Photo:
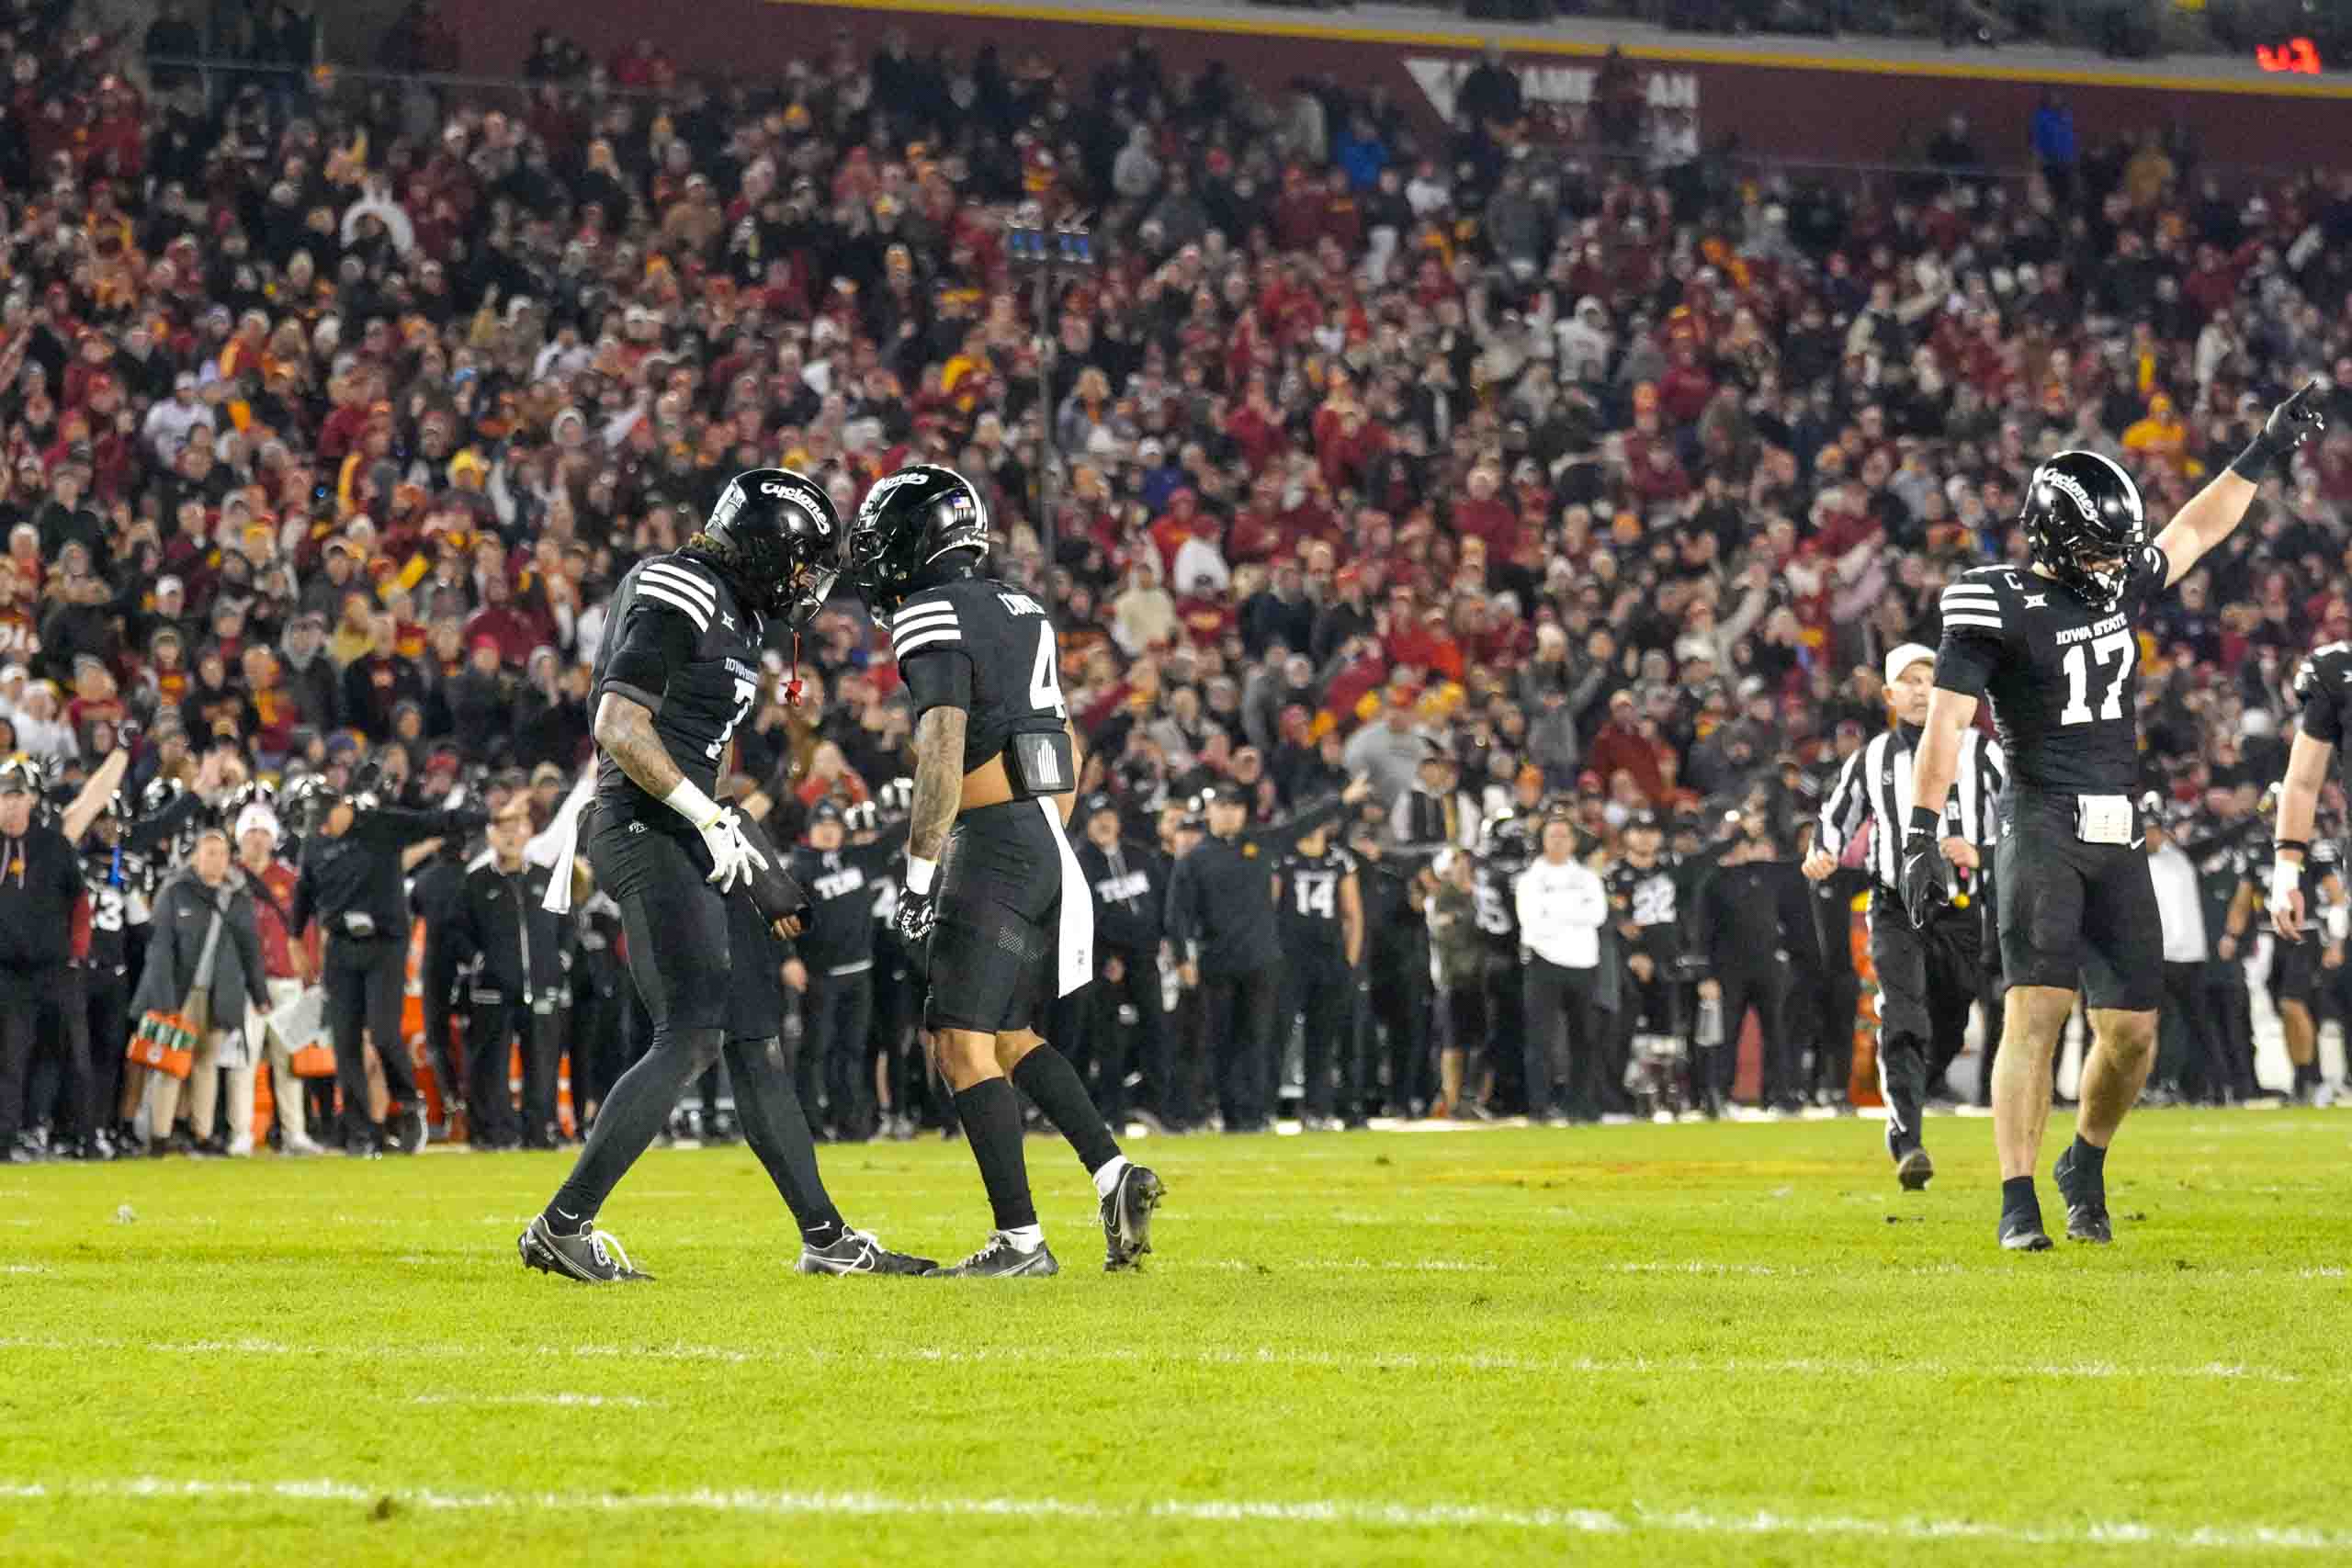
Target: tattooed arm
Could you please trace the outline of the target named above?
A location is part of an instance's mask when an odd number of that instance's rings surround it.
[[[609,690],[601,698],[594,726],[594,739],[633,782],[657,800],[665,799],[684,778],[657,734],[651,710],[644,705]]]
[[[940,857],[956,818],[961,792],[967,714],[961,708],[943,705],[927,709],[918,722],[913,739],[916,760],[908,852],[912,859],[935,863]]]

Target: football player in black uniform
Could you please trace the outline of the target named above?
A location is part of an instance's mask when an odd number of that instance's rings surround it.
[[[2273,466],[2324,425],[2311,387],[2277,407],[2254,442],[2150,543],[2141,498],[2127,474],[2104,456],[2071,450],[2044,462],[2028,480],[2021,522],[2032,556],[2030,567],[1989,566],[1966,571],[1943,591],[1935,690],[1914,769],[1914,806],[1905,840],[1902,895],[1914,920],[1925,923],[1949,897],[1953,876],[1940,842],[1941,810],[1958,768],[1961,735],[1988,696],[2012,780],[1996,857],[1998,939],[2007,989],[2003,1048],[1993,1068],[1996,1139],[2003,1179],[1999,1243],[2014,1251],[2049,1248],[2033,1179],[2050,1107],[2052,1051],[2081,988],[2089,1006],[2095,1042],[2084,1066],[2076,1137],[2055,1166],[2071,1238],[2103,1243],[2112,1239],[2102,1176],[2105,1153],[2151,1067],[2163,979],[2159,912],[2133,812],[2139,780],[2135,627],[2150,603],[2235,529]]]
[[[802,1224],[804,1273],[920,1273],[929,1262],[884,1250],[869,1235],[849,1229],[824,1196],[805,1121],[775,1059],[735,1016],[731,897],[756,903],[762,922],[796,933],[807,901],[748,822],[710,797],[729,743],[758,694],[763,615],[786,615],[797,628],[820,608],[836,578],[842,530],[825,492],[799,474],[775,468],[749,470],[728,482],[704,527],[682,549],[633,566],[616,591],[595,674],[598,786],[583,831],[596,885],[620,905],[631,974],[652,1022],[650,1049],[614,1085],[571,1175],[517,1242],[526,1266],[595,1284],[648,1279],[594,1222],[605,1198],[662,1131],[683,1089],[726,1053],[747,1136]],[[779,958],[772,944],[749,956],[772,977]],[[559,874],[550,897],[569,894],[571,877]]]
[[[850,533],[849,575],[887,626],[894,655],[917,712],[915,779],[906,879],[894,919],[901,937],[928,957],[931,983],[925,1020],[990,1199],[996,1226],[987,1245],[943,1274],[993,1277],[1053,1274],[1058,1266],[1044,1241],[1027,1181],[1016,1084],[1071,1143],[1096,1184],[1110,1270],[1131,1267],[1149,1249],[1149,1218],[1163,1191],[1157,1175],[1126,1160],[1070,1064],[1035,1032],[1048,1004],[1092,976],[1092,904],[1065,832],[1080,761],[1058,682],[1057,632],[1040,604],[981,573],[989,541],[988,512],[977,490],[950,468],[918,464],[881,479],[865,496]]]
[[[1685,998],[1679,975],[1687,944],[1681,930],[1681,858],[1663,849],[1663,828],[1654,811],[1638,811],[1625,826],[1623,854],[1601,874],[1626,974],[1612,1059],[1603,1064],[1603,1084],[1625,1074],[1629,1063],[1638,1063],[1650,1083],[1662,1086],[1684,1057]],[[1713,1116],[1723,1114],[1725,1106],[1706,1075],[1693,1068],[1690,1075],[1690,1101]]]
[[[2346,714],[2352,705],[2352,643],[2335,642],[2312,650],[2299,669],[2292,687],[2301,704],[2300,722],[2278,798],[2268,900],[2272,926],[2280,942],[2273,964],[2274,987],[2279,997],[2282,1028],[2289,1026],[2288,1002],[2298,1001],[2300,1032],[2289,1028],[2290,1053],[2297,1069],[2297,1091],[2304,1092],[2306,1070],[2315,1078],[2315,1029],[2309,1009],[2313,967],[2311,946],[2302,940],[2309,911],[2308,889],[2318,882],[2323,857],[2313,852],[2312,836],[2318,799],[2343,735]]]
[[[1338,1054],[1338,1105],[1353,1127],[1366,1125],[1359,1111],[1363,1091],[1359,1045],[1357,980],[1365,932],[1354,857],[1333,842],[1334,829],[1324,823],[1305,834],[1274,864],[1285,987],[1277,1038],[1287,1041],[1289,1020],[1303,1017],[1304,1085],[1301,1121],[1306,1131],[1330,1130],[1336,1124],[1332,1057]]]
[[[810,898],[810,914],[784,966],[785,982],[801,995],[803,1028],[796,1080],[804,1111],[816,1105],[820,1081],[824,1095],[824,1122],[833,1139],[862,1140],[875,1130],[868,1103],[875,1079],[868,1066],[867,1042],[873,1015],[876,922],[871,919],[877,886],[906,840],[904,823],[865,843],[851,844],[842,807],[827,797],[812,807],[805,844],[790,852],[786,868]]]

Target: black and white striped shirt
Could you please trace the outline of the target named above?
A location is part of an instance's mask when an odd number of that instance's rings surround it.
[[[1879,886],[1891,889],[1900,886],[1902,839],[1913,803],[1914,735],[1898,727],[1877,735],[1847,761],[1819,813],[1815,844],[1835,857],[1873,819],[1877,824],[1870,852],[1870,870]],[[1945,807],[1945,832],[1981,846],[1997,837],[1997,805],[2008,779],[2000,747],[1972,728],[1962,732],[1955,780]]]

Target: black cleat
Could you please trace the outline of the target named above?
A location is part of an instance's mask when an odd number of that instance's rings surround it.
[[[635,1268],[615,1237],[593,1227],[571,1236],[554,1233],[543,1215],[536,1216],[518,1240],[518,1249],[526,1267],[595,1285],[651,1280],[654,1277]]]
[[[1059,1272],[1057,1261],[1044,1243],[1032,1250],[1023,1251],[1001,1231],[993,1233],[985,1247],[952,1267],[935,1267],[929,1270],[929,1278],[955,1277],[1003,1278],[1054,1276]]]
[[[1131,1164],[1121,1174],[1111,1194],[1100,1201],[1100,1214],[1106,1240],[1105,1272],[1139,1267],[1140,1257],[1152,1251],[1149,1236],[1151,1214],[1164,1198],[1164,1185],[1152,1169]]]
[[[1907,1191],[1924,1191],[1935,1174],[1933,1163],[1924,1147],[1915,1146],[1902,1156],[1896,1164],[1895,1173],[1903,1189]]]
[[[2070,1143],[2054,1166],[2053,1178],[2067,1206],[2067,1235],[2070,1240],[2103,1245],[2112,1243],[2113,1233],[2104,1191],[2103,1175],[2077,1171],[2073,1161],[2073,1146]]]
[[[2052,1249],[2053,1244],[2044,1229],[2039,1211],[2003,1214],[2000,1225],[1999,1237],[2001,1247],[2007,1250],[2033,1252]]]
[[[821,1248],[806,1243],[795,1267],[799,1274],[834,1276],[862,1274],[911,1276],[927,1274],[937,1270],[937,1261],[893,1251],[882,1247],[872,1234],[853,1230],[846,1230],[831,1243]]]

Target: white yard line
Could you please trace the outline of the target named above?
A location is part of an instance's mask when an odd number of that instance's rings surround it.
[[[1331,1351],[1273,1346],[1152,1353],[1114,1348],[1023,1346],[988,1348],[907,1347],[842,1352],[817,1347],[742,1347],[685,1343],[644,1345],[587,1344],[525,1348],[460,1343],[395,1345],[290,1344],[256,1338],[157,1342],[0,1337],[0,1349],[72,1354],[128,1350],[164,1355],[305,1356],[371,1361],[522,1355],[534,1359],[786,1365],[976,1365],[993,1364],[1251,1367],[1340,1371],[1471,1371],[1565,1375],[1841,1378],[1996,1378],[2022,1381],[2143,1380],[2322,1385],[2342,1383],[2352,1378],[2221,1361],[2187,1365],[2135,1365],[2101,1361],[1986,1364],[1899,1359],[1528,1356],[1506,1352]]]
[[[159,1501],[167,1503],[258,1500],[350,1506],[391,1505],[425,1512],[605,1513],[697,1512],[721,1516],[803,1517],[1052,1518],[1130,1526],[1141,1522],[1271,1525],[1316,1529],[1531,1531],[1575,1535],[1790,1536],[1904,1541],[1964,1540],[2069,1547],[2141,1547],[2239,1551],[2352,1552],[2352,1531],[2296,1526],[2242,1525],[2182,1528],[2126,1520],[2039,1525],[1961,1518],[1864,1517],[1654,1507],[1513,1509],[1476,1505],[1389,1503],[1353,1499],[1281,1501],[1161,1499],[1127,1505],[1040,1497],[701,1489],[639,1494],[447,1491],[420,1487],[386,1488],[326,1479],[267,1482],[131,1477],[113,1480],[51,1482],[0,1481],[0,1500],[76,1502]]]
[[[662,1402],[628,1395],[563,1393],[477,1395],[473,1394],[425,1393],[413,1396],[409,1402],[417,1405],[543,1406],[560,1408],[659,1408]]]

